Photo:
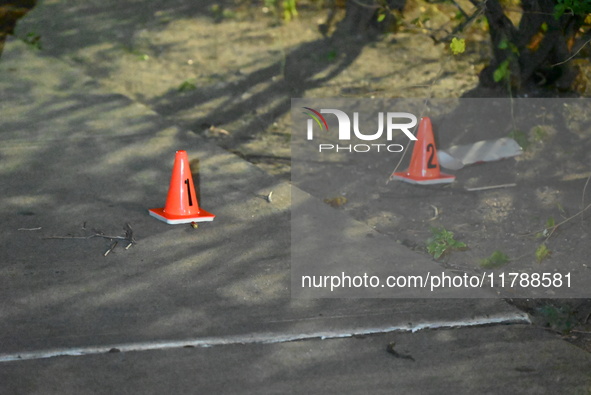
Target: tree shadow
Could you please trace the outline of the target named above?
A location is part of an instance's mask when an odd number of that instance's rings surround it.
[[[350,37],[336,34],[331,38],[323,38],[302,44],[289,52],[281,59],[268,66],[264,67],[245,76],[235,83],[206,87],[181,96],[175,88],[147,104],[159,113],[172,118],[181,113],[209,103],[216,104],[197,120],[190,123],[190,128],[196,132],[212,125],[226,125],[233,124],[232,137],[234,141],[248,138],[256,131],[264,131],[280,117],[289,112],[292,98],[306,97],[307,92],[324,85],[338,76],[350,66],[358,57],[367,43]]]

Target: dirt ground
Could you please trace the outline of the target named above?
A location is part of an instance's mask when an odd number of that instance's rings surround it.
[[[286,181],[290,179],[291,98],[413,98],[457,98],[470,92],[471,96],[492,95],[488,92],[473,91],[478,82],[478,73],[486,64],[490,51],[486,29],[478,22],[464,33],[467,44],[465,53],[453,56],[446,43],[435,44],[426,29],[447,26],[454,12],[425,3],[405,11],[405,22],[422,16],[424,22],[404,23],[398,31],[369,42],[365,37],[322,36],[318,29],[328,13],[315,2],[299,2],[299,16],[287,24],[272,11],[252,2],[171,0],[157,7],[148,2],[139,8],[135,1],[46,1],[43,14],[34,10],[18,26],[17,35],[25,40],[40,36],[41,53],[57,56],[83,71],[107,89],[132,97],[194,134],[202,135]],[[372,194],[361,196],[335,184],[307,190],[322,199],[345,195],[348,202],[337,207],[415,251],[425,254],[432,227],[444,227],[469,247],[464,251],[454,251],[437,260],[443,267],[474,273],[482,271],[481,260],[498,250],[509,256],[508,267],[520,271],[546,266],[588,275],[591,269],[589,241],[591,210],[577,215],[591,203],[591,186],[586,186],[591,174],[591,123],[588,116],[573,112],[571,130],[557,130],[554,124],[543,130],[525,129],[521,140],[529,145],[522,157],[458,170],[456,183],[442,187],[420,187],[396,182],[385,184],[397,162],[375,163],[375,177],[362,186]],[[591,351],[591,303],[587,300],[538,300],[514,299],[514,303],[533,314],[538,323]],[[441,143],[466,143],[488,138],[477,133],[459,132]],[[591,71],[581,59],[582,76],[578,81],[579,93],[587,91],[585,82]],[[515,187],[469,192],[464,188],[514,183]],[[544,240],[551,254],[539,261],[535,252]],[[541,238],[534,235],[548,228],[552,234]],[[57,15],[48,22],[47,15]]]

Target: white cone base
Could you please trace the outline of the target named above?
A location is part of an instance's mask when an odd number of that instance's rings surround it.
[[[424,185],[429,185],[450,183],[454,182],[456,177],[455,176],[441,173],[438,178],[421,178],[412,176],[407,173],[393,173],[390,178],[390,180],[397,180],[413,184]]]
[[[213,221],[215,215],[208,212],[202,209],[201,208],[199,214],[195,215],[184,216],[178,215],[174,215],[164,212],[164,208],[158,208],[154,209],[149,209],[149,215],[160,220],[169,224],[182,224],[196,222],[204,222]]]

